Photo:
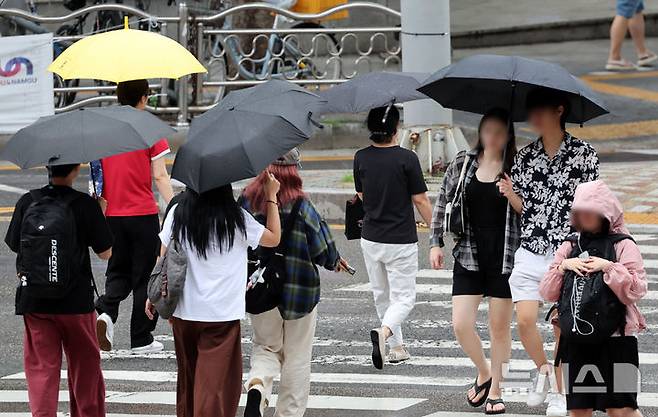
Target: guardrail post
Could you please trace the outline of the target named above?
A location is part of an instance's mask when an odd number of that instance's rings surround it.
[[[198,23],[196,30],[196,41],[197,39],[196,51],[197,59],[204,63],[205,50],[204,49],[205,46],[204,41],[204,23]],[[196,100],[195,104],[200,105],[205,105],[203,94],[203,90],[204,74],[202,73],[195,74]]]
[[[402,0],[401,5],[401,31],[402,67],[403,71],[416,72],[433,72],[451,63],[450,25],[450,13],[449,0]],[[452,125],[452,112],[442,107],[431,99],[404,103],[404,121],[406,126],[427,125]]]
[[[179,110],[177,124],[178,127],[187,127],[189,123],[188,94],[188,88],[190,76],[184,76],[179,79],[178,84],[178,104]],[[179,20],[178,25],[178,42],[186,48],[188,47],[189,31],[189,11],[186,3],[183,1],[179,3],[178,12],[178,16]],[[167,59],[167,57],[162,58]]]

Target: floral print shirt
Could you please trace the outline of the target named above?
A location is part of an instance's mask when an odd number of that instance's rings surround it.
[[[541,138],[520,150],[516,156],[511,172],[515,190],[523,200],[523,209],[521,217],[521,247],[533,253],[542,255],[554,253],[570,232],[570,211],[576,187],[580,184],[598,179],[599,173],[599,160],[595,150],[588,144],[566,133],[564,140],[555,156],[550,159],[544,148]]]

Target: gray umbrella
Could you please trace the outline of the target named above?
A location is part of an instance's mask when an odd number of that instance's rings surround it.
[[[493,108],[501,108],[509,110],[514,121],[526,121],[525,101],[528,93],[539,86],[561,91],[569,99],[570,111],[567,118],[568,122],[581,123],[607,113],[603,100],[584,83],[559,65],[538,60],[512,56],[486,55],[474,55],[439,70],[423,83],[419,90],[447,108],[482,114]]]
[[[319,93],[321,97],[326,99],[328,103],[322,113],[355,113],[367,111],[373,108],[385,106],[391,104],[428,98],[417,90],[423,81],[429,77],[430,73],[392,72],[372,72],[359,75],[350,80]]]
[[[55,165],[83,163],[126,152],[148,148],[161,139],[172,135],[176,131],[150,113],[127,106],[112,106],[110,107],[81,109],[52,116],[42,117],[32,124],[20,130],[10,139],[2,153],[0,159],[10,161],[25,169],[49,164]]]
[[[243,179],[257,175],[273,161],[292,148],[308,139],[318,124],[312,120],[313,109],[318,109],[326,103],[316,95],[287,81],[273,80],[266,83],[230,94],[215,107],[193,121],[187,141],[178,151],[172,171],[172,178],[180,181],[193,190],[202,192]]]

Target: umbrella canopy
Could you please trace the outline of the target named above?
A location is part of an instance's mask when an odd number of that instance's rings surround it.
[[[42,117],[32,124],[18,131],[9,141],[0,155],[0,159],[10,161],[22,168],[31,168],[48,164],[55,165],[83,163],[126,152],[148,148],[162,138],[171,136],[176,131],[150,113],[127,106],[113,106],[109,107],[80,109],[52,116]]]
[[[170,38],[151,32],[129,29],[126,22],[125,29],[116,30],[93,35],[82,39],[69,46],[47,69],[59,75],[64,79],[93,79],[118,82],[140,79],[161,78],[169,78],[176,79],[188,74],[206,72],[204,66],[182,45]]]
[[[392,104],[428,98],[417,90],[423,81],[429,77],[430,73],[392,72],[372,72],[359,75],[350,80],[317,94],[328,101],[326,108],[321,112],[326,113],[355,113],[367,111],[373,108],[385,106]]]
[[[527,119],[525,104],[528,93],[538,87],[546,87],[563,92],[569,100],[570,108],[567,121],[573,123],[583,123],[608,112],[602,99],[580,80],[559,65],[538,60],[512,56],[486,55],[473,55],[438,71],[423,83],[418,90],[447,108],[481,114],[495,107],[506,109],[511,112],[513,121],[523,121]]]
[[[172,171],[172,178],[180,181],[196,192],[204,192],[220,186],[257,175],[272,162],[294,147],[308,139],[318,124],[311,119],[313,109],[320,109],[326,102],[316,95],[285,81],[271,80],[266,83],[247,89],[231,93],[215,107],[193,121],[189,133],[188,140],[178,151]]]

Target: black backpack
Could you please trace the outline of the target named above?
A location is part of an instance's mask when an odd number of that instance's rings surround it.
[[[261,272],[261,276],[257,284],[246,291],[246,311],[251,314],[260,314],[271,310],[280,304],[284,285],[287,276],[286,265],[287,244],[289,240],[304,199],[300,197],[293,205],[290,212],[284,222],[279,246],[275,248],[267,248],[259,247],[255,250],[249,250],[248,261],[248,275],[247,280],[248,286],[253,275]]]
[[[22,286],[27,288],[32,297],[57,299],[65,297],[74,285],[82,269],[84,253],[78,239],[75,217],[71,205],[79,196],[77,192],[71,192],[61,195],[46,193],[40,190],[29,191],[34,201],[26,209],[21,223],[20,238],[19,274]]]
[[[601,271],[585,277],[578,277],[574,271],[565,271],[560,299],[557,306],[561,335],[571,342],[594,344],[604,341],[617,331],[624,335],[626,307],[603,280],[605,274]],[[595,256],[616,262],[616,254],[614,245],[623,240],[633,238],[624,234],[610,234],[604,236],[587,238],[585,242],[577,236],[568,237],[567,241],[571,242],[573,247],[570,257],[577,257],[586,251],[590,256]]]

